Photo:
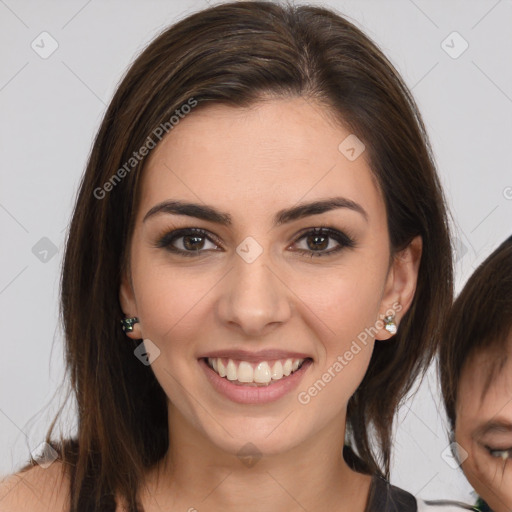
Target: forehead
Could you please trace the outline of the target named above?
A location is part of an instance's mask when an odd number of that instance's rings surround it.
[[[510,422],[512,419],[512,336],[509,336],[501,349],[482,350],[474,354],[466,363],[461,374],[457,404],[458,413],[466,418],[473,417],[482,420],[491,419],[505,414]]]
[[[244,108],[216,104],[198,108],[179,122],[148,157],[142,180],[142,203],[146,208],[158,202],[177,197],[219,205],[229,203],[236,205],[251,204],[253,215],[265,214],[269,203],[280,202],[288,206],[292,203],[341,194],[361,203],[370,214],[385,215],[384,202],[368,163],[366,149],[355,160],[347,157],[345,140],[358,142],[347,128],[335,122],[333,116],[321,106],[303,98],[288,99],[269,99]],[[358,152],[363,146],[354,146]]]

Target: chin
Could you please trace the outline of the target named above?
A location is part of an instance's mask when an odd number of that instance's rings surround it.
[[[218,449],[233,455],[242,456],[246,453],[261,456],[272,456],[282,454],[297,447],[306,439],[305,433],[301,436],[296,425],[279,425],[284,419],[268,418],[244,418],[239,421],[231,422],[228,430],[232,437],[221,427],[216,428],[212,431],[208,428],[203,432]]]

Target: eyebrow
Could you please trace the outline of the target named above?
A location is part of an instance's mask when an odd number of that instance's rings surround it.
[[[306,203],[302,203],[292,207],[278,211],[274,217],[274,227],[287,223],[312,215],[321,214],[335,209],[344,208],[357,212],[363,216],[366,221],[368,221],[368,214],[361,205],[349,199],[341,197],[335,197]],[[227,226],[232,225],[232,218],[230,214],[219,210],[211,206],[173,200],[167,200],[152,207],[145,215],[142,222],[144,222],[149,218],[161,213],[183,215],[193,217]]]
[[[499,420],[492,420],[482,424],[475,429],[474,435],[478,437],[486,434],[493,433],[505,433],[512,432],[512,423],[507,421]]]

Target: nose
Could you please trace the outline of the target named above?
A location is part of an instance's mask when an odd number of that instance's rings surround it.
[[[285,283],[285,279],[271,263],[265,252],[250,264],[238,255],[234,256],[234,268],[227,274],[222,294],[218,302],[218,315],[223,323],[237,329],[247,336],[260,337],[287,321],[291,315],[291,298],[293,294]]]

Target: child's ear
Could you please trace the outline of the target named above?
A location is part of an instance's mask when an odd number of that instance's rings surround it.
[[[410,243],[407,247],[394,255],[389,271],[381,305],[380,320],[393,315],[393,320],[397,327],[401,318],[403,317],[409,308],[414,298],[422,252],[422,238],[418,234]],[[395,333],[388,331],[384,325],[377,334],[376,338],[382,340],[388,339]]]

